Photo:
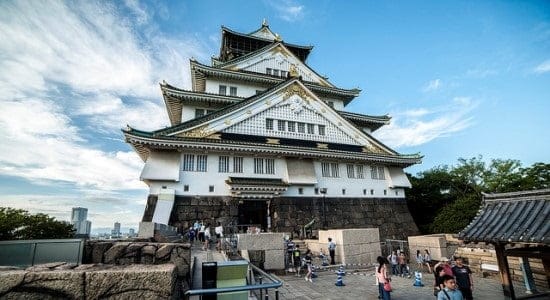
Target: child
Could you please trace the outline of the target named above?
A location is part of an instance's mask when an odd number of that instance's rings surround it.
[[[444,288],[438,293],[437,300],[463,300],[463,298],[462,294],[457,288],[457,286],[455,280],[453,276],[446,275],[442,275],[442,280],[444,284]]]
[[[304,258],[305,262],[305,266],[307,269],[307,273],[305,277],[305,280],[310,282],[314,282],[312,280],[312,255],[310,250],[308,248],[307,250]]]
[[[299,249],[299,245],[296,245],[296,247],[293,252],[293,259],[294,265],[296,272],[296,276],[300,276],[301,258],[301,254]]]

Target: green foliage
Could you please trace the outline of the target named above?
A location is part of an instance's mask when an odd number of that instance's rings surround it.
[[[409,209],[415,221],[422,233],[454,233],[458,232],[468,225],[475,216],[480,207],[482,197],[481,193],[495,193],[550,188],[550,164],[536,163],[529,167],[523,168],[518,160],[494,159],[485,164],[483,157],[479,156],[469,159],[459,158],[457,166],[438,166],[413,176],[409,175],[413,187],[408,192],[408,203]]]
[[[70,238],[74,236],[74,230],[72,225],[66,222],[58,221],[54,218],[42,213],[33,215],[24,210],[5,207],[0,207],[0,240],[31,239],[45,239]]]

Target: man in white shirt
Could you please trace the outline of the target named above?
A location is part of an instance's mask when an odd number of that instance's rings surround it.
[[[222,244],[223,232],[223,226],[220,224],[222,223],[218,221],[218,226],[215,227],[215,232],[217,240],[217,244],[216,249],[221,252],[222,246],[221,242]]]
[[[336,246],[335,242],[332,241],[332,238],[329,237],[328,240],[328,246],[329,254],[331,258],[331,263],[329,264],[334,265],[335,263],[335,252]]]

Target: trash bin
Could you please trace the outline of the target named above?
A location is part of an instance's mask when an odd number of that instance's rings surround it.
[[[217,274],[217,262],[203,262],[202,265],[202,289],[205,289],[216,288]],[[203,300],[216,300],[217,295],[215,293],[211,294],[204,294],[202,297]]]

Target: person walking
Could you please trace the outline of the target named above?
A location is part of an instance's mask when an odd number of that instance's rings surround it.
[[[204,243],[205,235],[205,228],[206,228],[205,224],[201,221],[198,233],[198,238],[200,242]]]
[[[328,246],[329,254],[331,259],[331,263],[329,264],[334,265],[335,263],[335,252],[336,246],[335,242],[333,242],[332,238],[329,237],[328,240]]]
[[[211,236],[210,229],[210,225],[208,222],[206,225],[203,233],[204,237],[203,240],[204,238],[203,250],[209,250]]]
[[[427,266],[428,268],[428,272],[430,273],[432,272],[431,265],[431,257],[429,252],[428,249],[424,249],[425,253],[423,259],[423,264]]]
[[[472,296],[473,287],[473,283],[472,272],[468,266],[463,265],[463,259],[460,257],[455,257],[455,265],[452,269],[453,274],[456,279],[456,283],[458,284],[458,288],[461,292],[465,300],[473,300],[473,294]]]
[[[409,276],[410,278],[410,274],[408,270],[407,263],[407,258],[404,252],[400,252],[399,257],[398,255],[399,270],[401,277]]]
[[[384,257],[378,255],[377,260],[377,261],[379,265],[377,269],[376,270],[376,274],[378,283],[379,291],[379,298],[385,300],[391,300],[391,297],[390,292],[385,290],[384,288],[384,284],[391,281],[390,277],[388,275],[387,268],[386,266],[388,262]]]
[[[423,267],[423,257],[420,250],[417,250],[415,259],[417,264],[417,269],[420,271],[422,271]]]
[[[222,249],[223,230],[223,226],[222,226],[221,222],[218,221],[218,226],[215,227],[215,233],[217,241],[216,249],[220,252]]]
[[[314,282],[312,280],[312,257],[311,250],[307,248],[304,259],[305,261],[305,266],[307,269],[307,273],[305,277],[305,280],[310,282]]]
[[[295,269],[297,278],[298,277],[300,276],[301,264],[301,253],[299,249],[299,245],[295,245],[295,249],[293,251],[293,262]]]
[[[393,251],[387,258],[391,265],[392,273],[392,275],[398,275],[398,257],[396,251]]]

